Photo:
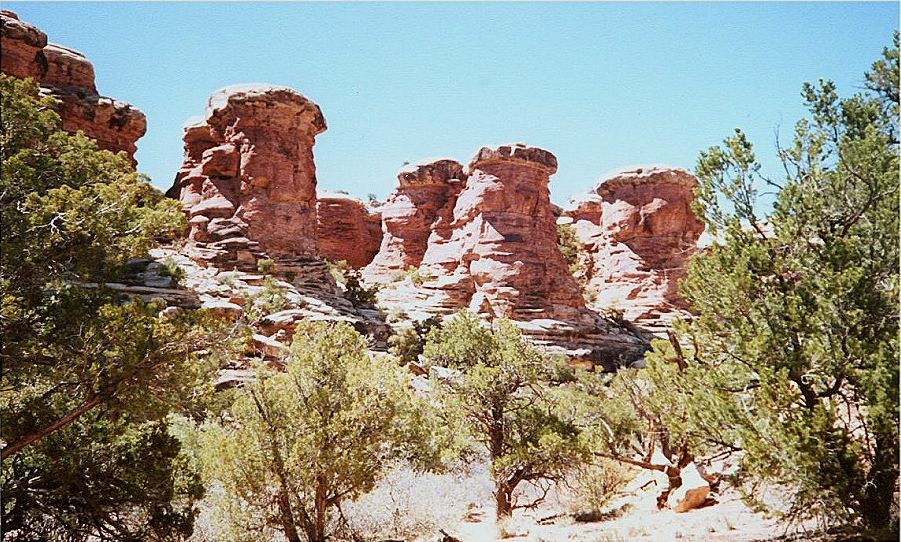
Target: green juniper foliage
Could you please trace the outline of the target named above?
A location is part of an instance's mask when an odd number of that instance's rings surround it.
[[[393,459],[409,459],[419,466],[433,464],[433,431],[422,404],[412,396],[401,369],[394,364],[368,356],[366,339],[345,323],[329,324],[304,321],[297,326],[284,373],[259,367],[256,381],[238,392],[224,424],[206,423],[201,429],[201,458],[206,479],[223,490],[213,495],[218,513],[218,539],[241,540],[269,540],[278,532],[289,541],[323,542],[340,527],[340,504],[372,489]]]
[[[793,520],[817,515],[830,522],[856,521],[873,530],[897,529],[897,515],[891,511],[898,480],[899,337],[898,332],[899,267],[898,44],[898,36],[867,76],[867,91],[842,100],[830,81],[804,85],[803,96],[811,115],[796,125],[792,144],[778,150],[786,170],[783,179],[764,179],[750,143],[741,132],[701,154],[696,171],[701,184],[696,209],[717,241],[705,255],[696,257],[681,288],[697,317],[676,327],[680,354],[671,343],[659,342],[649,357],[648,377],[652,390],[645,407],[657,412],[666,428],[698,449],[741,451],[741,476],[753,500],[761,483],[777,484],[789,492],[788,506],[778,511]],[[757,188],[764,186],[777,192],[773,210],[764,218],[757,213]]]
[[[160,303],[124,302],[102,284],[116,278],[127,259],[145,255],[157,238],[176,235],[186,224],[177,202],[166,201],[160,193],[139,179],[125,156],[98,150],[96,144],[80,134],[73,136],[61,131],[53,100],[39,97],[37,84],[0,75],[2,107],[0,210],[3,225],[0,240],[0,332],[3,338],[0,405],[2,432],[2,519],[4,540],[165,540],[190,534],[193,521],[193,501],[202,492],[196,476],[181,471],[179,444],[167,434],[166,414],[174,408],[193,409],[209,386],[213,357],[202,357],[199,351],[221,340],[224,332],[202,314],[185,314],[168,319],[159,318]]]
[[[411,326],[402,328],[389,338],[388,342],[391,347],[391,353],[395,355],[401,364],[405,365],[412,362],[418,362],[420,356],[423,352],[428,333],[434,328],[439,328],[442,324],[442,319],[438,316],[433,316],[421,321],[414,321]]]
[[[513,323],[505,320],[496,321],[494,330],[483,327],[476,315],[462,310],[442,326],[429,332],[424,354],[429,363],[461,372],[458,376],[449,376],[437,390],[443,416],[455,427],[461,419],[463,428],[487,452],[491,462],[491,474],[495,484],[496,513],[498,518],[510,517],[513,510],[535,504],[517,502],[516,491],[522,482],[527,482],[546,490],[549,482],[560,480],[567,471],[584,459],[587,450],[572,416],[565,388],[558,385],[561,376],[567,373],[545,355],[526,343]]]
[[[582,255],[582,249],[574,228],[568,224],[557,224],[557,246],[564,258],[568,266],[569,272],[574,275],[578,275],[583,272]]]

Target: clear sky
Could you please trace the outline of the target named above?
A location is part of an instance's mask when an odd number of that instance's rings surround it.
[[[698,152],[720,141],[741,126],[753,140],[766,169],[778,173],[772,155],[777,128],[787,141],[796,120],[804,113],[799,92],[802,82],[829,77],[847,94],[863,87],[863,74],[890,41],[899,19],[899,3],[744,3],[740,4],[604,3],[393,3],[189,3],[67,4],[3,2],[5,7],[46,32],[50,40],[81,51],[94,63],[100,93],[135,104],[148,115],[148,132],[138,143],[139,168],[160,188],[169,188],[182,157],[181,128],[187,117],[202,114],[208,94],[220,87],[241,82],[266,82],[293,87],[320,105],[330,128],[319,136],[314,150],[320,189],[342,189],[361,197],[371,192],[383,198],[395,187],[397,170],[407,161],[446,156],[466,163],[481,145],[523,142],[553,151],[561,165],[551,181],[552,199],[559,204],[590,188],[604,173],[629,165],[662,164],[693,168]]]

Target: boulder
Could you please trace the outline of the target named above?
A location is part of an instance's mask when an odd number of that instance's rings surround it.
[[[209,310],[217,315],[234,321],[240,318],[243,314],[243,308],[239,305],[226,300],[221,300],[217,299],[203,302],[201,308]]]

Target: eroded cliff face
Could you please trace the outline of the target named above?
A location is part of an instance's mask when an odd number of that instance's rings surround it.
[[[467,183],[456,199],[448,234],[431,236],[421,266],[422,273],[435,278],[423,285],[431,294],[430,306],[453,309],[463,306],[492,317],[526,320],[542,317],[569,319],[577,316],[585,307],[578,287],[556,246],[555,220],[549,199],[548,182],[557,167],[556,158],[546,150],[522,145],[511,145],[494,148],[483,147],[470,162]]]
[[[185,159],[168,194],[179,199],[189,216],[190,230],[188,237],[196,257],[220,266],[252,267],[258,259],[266,257],[280,261],[318,259],[315,167],[312,152],[315,136],[327,128],[319,106],[293,90],[283,87],[256,84],[230,86],[213,93],[208,102],[205,119],[189,122],[184,131]]]
[[[573,199],[572,207],[564,213],[573,219],[573,225],[587,255],[586,268],[586,288],[597,295],[590,305],[598,309],[622,311],[624,318],[655,333],[664,332],[674,318],[685,314],[686,305],[677,292],[677,281],[685,276],[688,259],[695,253],[698,240],[705,227],[690,208],[698,182],[688,171],[677,168],[650,167],[623,171],[601,180],[589,194]]]
[[[334,262],[345,261],[354,269],[359,269],[369,264],[379,251],[382,241],[381,212],[373,212],[361,201],[341,193],[319,193],[317,207],[318,214],[317,233],[320,255],[324,258]]]
[[[395,255],[413,252],[392,247],[387,236],[390,224],[383,213],[386,235],[375,261],[395,262],[395,275],[402,262],[417,267],[415,279],[384,278],[385,274],[369,274],[368,279],[381,282],[380,301],[387,307],[400,309],[411,318],[421,319],[431,315],[447,315],[466,307],[488,319],[505,318],[512,319],[533,342],[551,352],[564,354],[574,361],[613,367],[638,360],[646,347],[644,339],[612,323],[586,307],[576,280],[569,273],[566,264],[556,245],[556,216],[549,198],[548,183],[557,166],[556,158],[549,151],[520,144],[481,148],[470,163],[464,182],[456,175],[441,191],[434,188],[403,213],[404,240],[414,239],[417,252],[426,240],[421,258],[400,259]],[[418,179],[433,181],[427,170],[419,169],[414,176]],[[426,216],[427,220],[408,220],[412,216]],[[414,210],[427,209],[429,213],[418,213]],[[415,200],[396,198],[404,203]],[[394,249],[390,258],[384,253]]]
[[[399,172],[397,189],[380,209],[383,235],[379,249],[372,261],[363,271],[364,278],[369,282],[382,283],[390,280],[411,267],[419,267],[429,244],[429,237],[433,232],[446,230],[451,218],[456,197],[464,184],[463,165],[453,160],[441,159],[407,167]]]
[[[41,85],[43,92],[55,98],[59,104],[57,109],[62,121],[62,128],[71,133],[81,131],[87,136],[96,140],[100,148],[115,152],[124,151],[134,163],[137,141],[146,131],[146,119],[143,113],[129,104],[99,95],[95,83],[93,66],[80,52],[58,45],[48,44],[46,34],[37,28],[21,20],[12,11],[0,11],[2,26],[0,33],[0,69],[3,73],[20,78],[32,77]]]

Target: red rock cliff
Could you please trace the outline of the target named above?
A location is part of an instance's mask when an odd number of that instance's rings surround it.
[[[93,65],[80,53],[65,47],[47,43],[47,36],[37,28],[18,19],[15,13],[3,10],[0,14],[2,25],[0,33],[0,67],[3,73],[20,78],[30,77],[38,81],[44,91],[58,100],[59,106],[57,110],[62,120],[62,128],[71,133],[82,131],[87,136],[96,140],[100,147],[114,152],[125,151],[133,162],[136,149],[136,141],[146,133],[146,119],[143,113],[129,104],[99,95],[95,85]]]
[[[511,145],[494,148],[483,147],[469,164],[469,175],[465,187],[456,199],[449,236],[432,236],[421,267],[426,275],[436,277],[435,300],[445,306],[468,306],[473,310],[493,316],[524,320],[539,318],[572,319],[584,311],[584,304],[577,283],[567,271],[567,266],[557,248],[555,222],[548,190],[549,177],[557,168],[556,158],[546,150],[522,145]]]
[[[326,129],[325,119],[317,105],[292,89],[268,85],[236,85],[216,91],[208,101],[205,119],[188,123],[184,131],[185,153],[184,162],[168,194],[179,198],[190,217],[190,240],[196,248],[195,256],[221,264],[233,262],[249,265],[263,255],[272,259],[318,258],[315,169],[312,152],[315,136]]]
[[[686,265],[704,228],[691,209],[697,181],[688,171],[676,168],[649,167],[623,171],[600,181],[591,193],[573,201],[573,208],[565,213],[574,219],[573,226],[589,257],[587,268],[587,288],[598,294],[592,305],[598,308],[622,310],[625,318],[658,333],[686,307],[677,290],[677,281],[684,277]]]
[[[451,217],[454,201],[464,182],[463,165],[453,160],[444,159],[406,167],[398,175],[398,188],[380,209],[383,235],[378,253],[362,273],[369,282],[389,282],[393,275],[406,270],[411,266],[418,268],[426,251],[430,236],[435,229],[446,225]]]
[[[571,275],[556,245],[555,210],[549,199],[549,178],[557,169],[557,159],[548,151],[519,144],[480,149],[469,165],[465,184],[456,181],[446,188],[421,199],[429,204],[407,205],[403,222],[404,240],[416,240],[410,244],[420,250],[422,239],[427,239],[422,258],[400,259],[412,250],[395,248],[393,259],[385,258],[386,265],[393,263],[398,270],[402,262],[418,266],[419,284],[408,280],[387,283],[379,293],[380,303],[401,309],[410,317],[420,319],[433,314],[446,315],[465,307],[490,319],[503,317],[513,320],[532,341],[550,351],[567,355],[571,360],[611,367],[632,362],[639,358],[646,347],[644,340],[616,326],[585,307],[579,285]],[[383,218],[386,234],[377,261],[387,253],[390,222]],[[423,207],[427,208],[426,220],[409,220]],[[431,181],[427,168],[410,174]],[[402,188],[409,181],[401,178]]]
[[[371,212],[364,203],[345,194],[337,193],[319,193],[317,206],[318,218],[317,235],[321,257],[334,261],[346,261],[352,268],[359,269],[370,263],[378,252],[382,241],[381,216],[379,212]]]

